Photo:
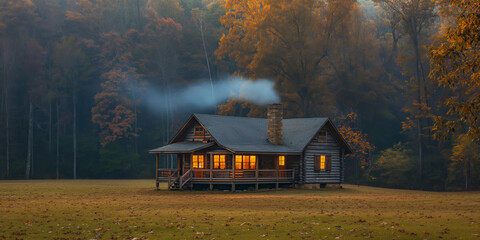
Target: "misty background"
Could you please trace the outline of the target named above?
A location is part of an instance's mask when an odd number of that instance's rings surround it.
[[[1,0],[0,7],[0,179],[89,178],[154,178],[154,157],[147,151],[166,144],[193,112],[266,118],[266,103],[283,103],[285,117],[330,117],[357,151],[345,160],[346,182],[405,188],[418,188],[439,190],[463,188],[466,182],[473,186],[480,184],[476,174],[465,175],[465,164],[453,156],[455,147],[472,143],[458,136],[442,142],[434,139],[432,116],[445,116],[447,111],[443,102],[452,93],[440,87],[430,76],[430,61],[429,48],[440,41],[446,27],[452,25],[452,12],[442,11],[431,1],[364,0],[284,1],[249,5],[251,12],[239,1],[195,0]],[[162,162],[165,167],[175,167],[171,157]],[[415,26],[406,25],[407,19],[417,19]]]

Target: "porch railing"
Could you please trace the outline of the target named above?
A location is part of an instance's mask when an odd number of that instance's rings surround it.
[[[182,176],[178,169],[158,169],[158,181],[166,181],[169,183],[179,182],[180,185],[185,184],[191,180],[206,181],[221,181],[244,182],[254,182],[256,181],[261,182],[289,182],[294,181],[295,176],[294,169],[261,169],[243,170],[221,169],[188,169]]]
[[[294,177],[294,169],[269,169],[247,170],[232,170],[230,169],[226,170],[212,169],[214,170],[206,169],[192,169],[193,175],[193,180],[202,180],[223,181],[235,181],[239,182],[244,181],[270,181],[274,182],[279,181],[293,181]]]
[[[178,169],[172,173],[168,176],[168,187],[169,189],[177,182],[179,177],[180,177],[179,175],[179,171]]]

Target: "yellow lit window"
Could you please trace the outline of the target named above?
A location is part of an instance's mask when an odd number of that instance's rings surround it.
[[[278,165],[281,167],[285,166],[285,156],[279,156],[278,159]]]
[[[250,155],[250,169],[256,169],[256,156],[252,155],[251,157]]]
[[[194,155],[192,156],[193,168],[195,169],[199,169],[204,168],[204,156],[202,155]]]
[[[225,155],[213,155],[214,159],[214,168],[217,169],[225,169]]]
[[[250,160],[249,156],[243,156],[243,169],[249,169],[250,161]]]
[[[236,155],[235,158],[235,169],[256,169],[256,156],[254,155]]]
[[[242,155],[236,155],[235,158],[235,169],[242,169]]]
[[[320,170],[325,170],[326,168],[325,169],[325,164],[326,156],[325,155],[321,155],[320,160]]]

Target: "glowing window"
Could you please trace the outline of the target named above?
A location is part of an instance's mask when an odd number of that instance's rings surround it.
[[[217,169],[225,169],[225,155],[213,155],[214,161],[214,168]]]
[[[204,156],[202,155],[193,155],[192,158],[193,168],[196,169],[200,169],[204,168]]]
[[[314,162],[314,170],[317,171],[327,171],[327,172],[331,171],[332,165],[331,155],[315,155]]]
[[[236,155],[235,158],[235,169],[242,169],[242,155]]]
[[[243,156],[243,169],[249,169],[250,164],[250,160],[249,156]]]
[[[324,170],[326,169],[325,166],[325,158],[326,160],[325,155],[321,155],[320,160],[320,170]]]
[[[236,155],[235,160],[235,169],[256,169],[256,156],[254,155]]]
[[[251,157],[250,155],[250,169],[256,169],[256,156],[252,155]]]
[[[279,156],[278,159],[278,165],[281,167],[285,166],[285,156]]]

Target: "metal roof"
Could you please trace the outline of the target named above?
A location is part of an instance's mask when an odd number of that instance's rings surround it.
[[[267,139],[267,119],[242,117],[225,116],[204,114],[193,114],[198,120],[217,141],[221,145],[235,152],[261,152],[284,153],[301,153],[310,140],[328,119],[327,118],[283,119],[283,145],[277,145],[270,143]]]
[[[194,146],[187,143],[202,144],[197,142],[176,142],[188,125],[195,119],[212,135],[218,145],[234,152],[276,153],[293,154],[301,154],[307,145],[315,135],[325,124],[330,123],[340,140],[340,144],[344,145],[347,152],[351,152],[351,149],[328,118],[301,118],[283,119],[283,145],[277,145],[273,144],[267,140],[267,119],[261,118],[256,118],[200,114],[195,113],[171,141],[169,145],[149,151],[154,152],[159,149],[165,150],[167,146],[182,144],[178,151],[188,152],[186,146]],[[173,146],[169,151],[173,152]],[[189,150],[191,152],[199,149]]]
[[[208,143],[198,142],[176,142],[178,143],[174,143],[166,145],[165,146],[150,150],[149,152],[152,153],[171,153],[186,152],[190,152],[202,149],[214,145],[213,141]]]

